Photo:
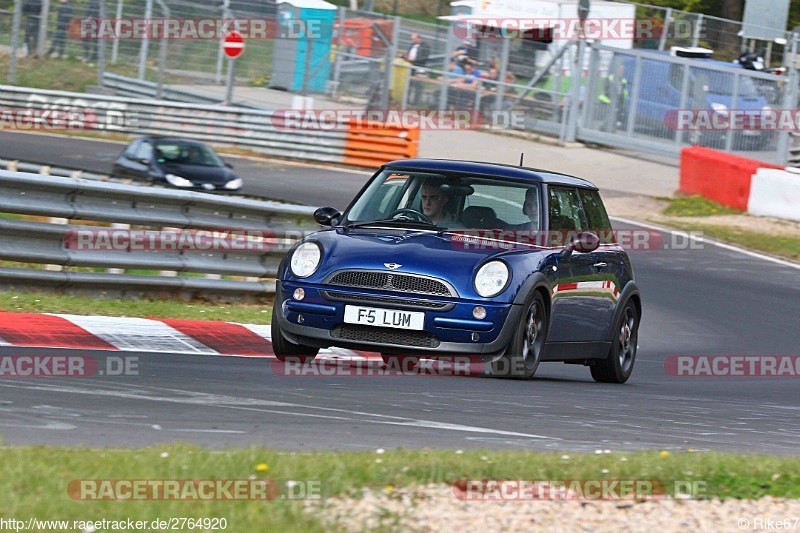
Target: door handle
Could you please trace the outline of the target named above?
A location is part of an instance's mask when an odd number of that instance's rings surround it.
[[[599,269],[601,268],[605,268],[607,265],[607,263],[603,262],[598,262],[593,265],[594,267]]]

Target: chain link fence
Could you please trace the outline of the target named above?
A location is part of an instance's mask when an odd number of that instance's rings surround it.
[[[84,60],[101,71],[144,80],[192,86],[197,92],[225,82],[228,60],[224,57],[219,34],[215,38],[90,40],[77,38],[65,23],[78,18],[236,20],[227,30],[235,30],[252,18],[268,22],[267,38],[246,38],[246,51],[233,63],[235,84],[264,88],[262,107],[277,109],[290,105],[272,88],[290,95],[314,95],[316,107],[352,107],[368,109],[466,109],[482,113],[486,125],[555,134],[562,140],[597,140],[600,136],[615,145],[674,153],[681,145],[698,143],[733,151],[753,151],[775,161],[781,161],[779,134],[745,136],[713,132],[677,132],[665,127],[663,116],[667,111],[714,104],[708,93],[729,100],[731,110],[744,101],[749,106],[796,107],[796,89],[789,96],[787,78],[741,70],[736,73],[706,72],[700,64],[677,72],[666,55],[672,46],[701,46],[714,50],[714,59],[730,63],[745,50],[761,50],[770,66],[788,65],[789,55],[782,41],[749,41],[743,34],[740,22],[632,2],[623,2],[637,19],[650,19],[654,25],[653,39],[632,39],[611,47],[596,44],[584,55],[576,41],[516,39],[474,41],[465,55],[477,72],[466,72],[455,24],[448,21],[434,24],[344,7],[311,10],[267,0],[67,0],[24,0],[17,49],[24,54],[30,42],[42,55]],[[14,23],[10,12],[0,12],[0,45],[10,44]],[[35,5],[49,5],[45,24],[37,24]],[[612,88],[615,74],[627,81],[626,89]],[[665,59],[641,57],[637,52],[664,52]],[[661,86],[640,81],[661,80]]]

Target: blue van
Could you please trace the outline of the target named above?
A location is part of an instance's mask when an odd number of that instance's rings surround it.
[[[704,65],[732,68],[743,68],[736,64],[708,59],[694,59],[690,69],[688,92],[684,105],[685,109],[701,109],[727,117],[731,108],[753,113],[759,116],[770,108],[767,100],[750,77],[740,75],[737,99],[733,102],[734,76],[733,72],[725,72],[703,68]],[[680,109],[682,104],[683,65],[660,60],[670,56],[668,52],[652,51],[653,58],[642,58],[639,90],[634,129],[661,137],[672,138],[675,132],[665,122],[668,112]],[[733,150],[762,150],[767,148],[774,139],[774,132],[752,129],[734,131]],[[720,149],[725,147],[728,131],[686,131],[683,142]],[[612,68],[616,70],[620,64],[624,67],[624,76],[630,85],[634,80],[637,57],[618,53],[612,62]],[[626,98],[626,114],[631,113],[632,98]],[[629,92],[633,93],[632,85]]]

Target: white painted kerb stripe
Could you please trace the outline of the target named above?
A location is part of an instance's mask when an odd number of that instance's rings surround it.
[[[621,217],[609,216],[610,219],[620,222],[641,227],[658,230],[664,232],[693,240],[697,242],[706,243],[725,249],[743,254],[752,257],[800,270],[800,264],[787,261],[756,252],[745,249],[725,243],[691,234],[680,230],[674,230],[654,224],[646,223]]]

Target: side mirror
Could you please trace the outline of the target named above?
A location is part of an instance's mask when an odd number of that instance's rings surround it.
[[[232,164],[226,161],[225,163],[224,161],[224,166],[230,169],[232,169],[234,168]]]
[[[338,210],[332,207],[321,207],[315,211],[313,216],[316,222],[321,225],[326,226],[333,226],[338,220],[341,214]]]
[[[591,232],[580,232],[573,236],[573,237],[562,252],[562,257],[567,258],[575,251],[582,253],[594,252],[600,246],[600,240],[598,236]]]

